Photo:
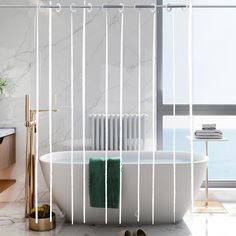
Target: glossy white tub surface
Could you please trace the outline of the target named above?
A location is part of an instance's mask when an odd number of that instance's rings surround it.
[[[173,212],[174,214],[174,192],[173,161],[173,152],[155,152],[155,223],[174,223]],[[137,224],[137,199],[138,153],[135,151],[124,151],[122,155],[123,156],[122,169],[123,178],[122,199],[122,224]],[[53,171],[53,189],[52,187],[53,198],[65,215],[69,222],[71,218],[71,153],[67,151],[65,152],[56,152],[52,153]],[[191,205],[191,155],[187,152],[176,152],[176,176],[175,180],[176,186],[176,203],[175,216],[176,222],[181,220]],[[140,172],[140,224],[151,224],[152,220],[152,151],[141,151]],[[73,190],[74,202],[74,223],[83,223],[83,151],[75,151],[73,167],[74,171],[74,186]],[[88,182],[89,184],[88,173],[88,162],[90,157],[105,157],[105,151],[86,151],[86,224],[104,224],[105,220],[105,209],[101,208],[94,208],[90,207]],[[194,176],[194,195],[199,190],[205,175],[207,160],[204,155],[194,154],[194,160],[193,164]],[[50,180],[50,156],[47,154],[40,157],[41,168],[48,187]],[[108,224],[119,224],[119,209],[108,209]],[[108,151],[108,157],[118,157],[120,152],[114,151]]]

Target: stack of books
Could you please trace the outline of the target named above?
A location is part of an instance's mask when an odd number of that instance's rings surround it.
[[[216,128],[216,124],[203,124],[202,126],[202,130],[199,130],[195,131],[195,138],[200,139],[222,139],[223,137],[223,132],[221,130],[217,130]]]

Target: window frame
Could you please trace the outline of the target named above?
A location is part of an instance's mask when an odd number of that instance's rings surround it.
[[[156,22],[157,20],[157,28],[156,33],[157,31],[156,40],[157,38],[156,45],[157,65],[156,71],[157,81],[156,85],[157,97],[156,95],[157,100],[156,105],[157,103],[156,111],[157,117],[156,115],[157,133],[157,150],[163,150],[163,120],[164,116],[169,116],[173,115],[173,105],[169,104],[163,104],[163,8],[158,11]],[[222,104],[194,104],[192,108],[193,112],[193,115],[206,116],[236,116],[236,105]],[[224,180],[218,179],[220,180],[209,180],[209,188],[236,188],[236,180]],[[189,104],[176,104],[175,107],[176,112],[176,116],[189,115]],[[157,0],[157,4],[163,5],[163,0]],[[205,183],[203,183],[202,186],[203,188]]]

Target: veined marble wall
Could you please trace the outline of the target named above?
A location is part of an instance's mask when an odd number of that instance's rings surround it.
[[[24,195],[25,161],[25,138],[24,115],[24,94],[30,93],[31,89],[32,75],[34,48],[32,37],[33,37],[33,12],[25,9],[4,9],[0,8],[0,74],[7,73],[7,82],[8,84],[6,97],[0,97],[0,127],[16,127],[16,154],[17,152],[16,163],[11,168],[0,171],[0,179],[9,178],[17,178],[17,183],[8,190],[0,194],[0,201],[10,201],[21,200]],[[18,2],[16,1],[5,1],[1,0],[0,4],[13,4]]]
[[[24,173],[25,151],[24,104],[24,94],[31,94],[33,105],[35,98],[35,9],[0,9],[0,72],[9,65],[9,95],[0,99],[0,126],[13,126],[17,128],[17,163],[11,168],[0,172],[0,178],[12,177],[17,179],[16,185],[0,195],[0,201],[15,201],[22,200],[24,196]],[[70,140],[70,13],[69,9],[65,9],[58,13],[53,9],[53,69],[53,95],[57,96],[58,113],[53,113],[53,151],[65,150],[62,143]],[[88,117],[90,113],[105,113],[105,10],[93,9],[92,13],[87,13],[86,34],[86,140],[91,138]],[[126,9],[124,15],[124,113],[138,113],[138,9]],[[149,115],[147,126],[147,137],[151,137],[152,77],[152,32],[153,14],[147,9],[141,11],[142,57],[142,79],[141,111]],[[119,113],[119,74],[120,52],[120,14],[117,9],[109,9],[109,113]],[[83,10],[78,9],[74,16],[74,74],[74,95],[75,107],[74,116],[75,121],[74,128],[75,140],[82,139],[82,96],[81,92],[82,52],[82,24]],[[41,8],[40,13],[40,108],[48,108],[48,10]],[[48,114],[44,113],[40,115],[39,133],[40,145],[40,155],[48,152]],[[44,196],[47,190],[40,172],[39,181],[40,196]],[[120,4],[119,0],[107,1],[95,0],[92,4],[111,3]],[[19,3],[18,1],[0,0],[1,4],[8,4]],[[141,0],[128,0],[126,4],[143,3]],[[60,0],[60,4],[71,4],[68,0]],[[144,2],[151,3],[154,1],[149,0]],[[52,2],[56,4],[57,0]]]

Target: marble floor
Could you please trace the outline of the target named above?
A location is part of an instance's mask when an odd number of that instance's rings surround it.
[[[120,231],[125,228],[131,230],[136,228],[134,227],[116,227],[108,226],[104,227],[100,226],[72,225],[65,223],[63,217],[60,217],[60,213],[56,207],[54,209],[57,215],[57,225],[56,229],[49,232],[40,233],[29,231],[27,222],[24,218],[24,203],[0,203],[0,236],[51,236],[55,235],[62,236],[115,236]],[[227,209],[228,213],[195,214],[189,213],[186,214],[182,222],[175,225],[167,225],[145,226],[143,228],[146,232],[148,236],[236,236],[236,203],[224,203],[224,207]]]

